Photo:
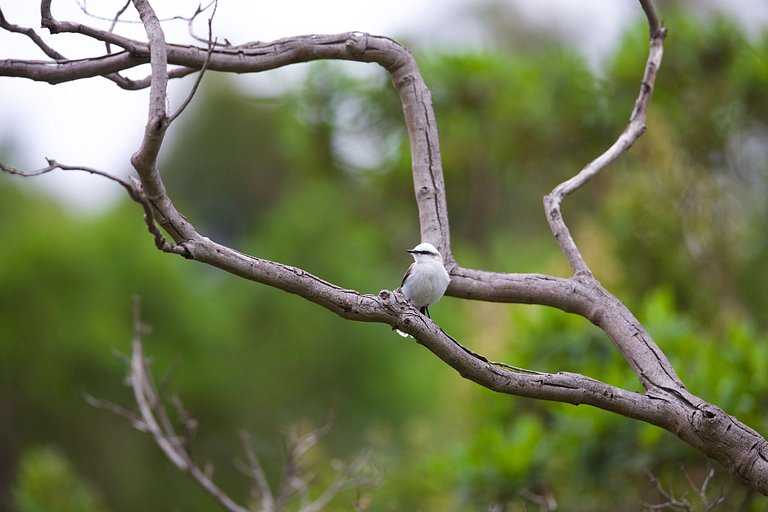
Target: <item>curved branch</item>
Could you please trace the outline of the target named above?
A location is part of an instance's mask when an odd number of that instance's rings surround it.
[[[650,41],[650,48],[639,93],[627,127],[615,142],[601,155],[586,166],[575,176],[559,185],[544,199],[547,221],[574,273],[574,278],[563,280],[548,276],[505,274],[463,268],[449,256],[449,264],[452,281],[448,293],[455,296],[502,302],[536,303],[553,307],[582,316],[603,330],[623,356],[646,390],[670,390],[692,402],[697,401],[689,395],[669,361],[637,319],[618,299],[605,290],[593,277],[561,215],[561,203],[569,195],[585,185],[608,165],[628,150],[645,130],[645,121],[656,77],[661,61],[666,30],[659,25],[651,2],[643,1],[653,36]]]
[[[148,123],[142,147],[132,160],[153,203],[166,196],[161,182],[152,177],[156,174],[152,169],[167,125],[163,104],[158,116],[159,98],[163,97],[168,77],[167,64],[179,65],[184,69],[206,69],[240,73],[265,71],[296,63],[324,59],[348,60],[377,63],[389,71],[401,101],[411,144],[414,185],[419,211],[422,239],[433,241],[445,254],[450,255],[450,237],[437,130],[429,91],[411,54],[403,46],[388,38],[355,32],[335,35],[292,37],[268,43],[256,43],[234,49],[206,49],[175,45],[162,45],[162,31],[154,29],[152,36],[168,51],[152,60],[152,76],[160,79],[151,93],[155,114]],[[0,62],[0,75],[19,76],[56,83],[118,72],[147,62],[152,52],[146,43],[132,42],[132,53],[122,52],[95,58],[54,64],[42,61],[13,60]],[[168,203],[161,211],[167,220],[163,226],[178,242],[195,236]]]
[[[647,388],[645,394],[630,392],[582,375],[566,372],[533,375],[500,367],[463,347],[394,292],[383,291],[377,296],[363,294],[336,286],[298,268],[249,256],[206,239],[199,239],[184,244],[191,258],[215,266],[233,274],[298,295],[349,320],[385,323],[411,335],[463,377],[497,392],[538,399],[589,405],[662,427],[735,472],[750,486],[764,494],[768,494],[768,442],[758,433],[718,408],[689,393],[677,378],[663,354],[622,303],[599,288],[589,287],[576,280],[536,275],[507,275],[501,286],[518,284],[525,290],[515,289],[513,294],[536,303],[551,305],[585,315],[584,304],[601,304],[598,297],[610,304],[610,310],[596,308],[589,319],[605,330],[627,357],[639,356],[639,360],[630,359],[633,368],[648,368],[648,375],[641,374],[641,381]],[[507,295],[507,291],[489,285],[473,289],[479,294],[493,297],[495,293]],[[622,329],[628,330],[635,343],[627,345]]]
[[[133,0],[144,26],[149,40],[151,76],[150,96],[148,118],[143,139],[140,148],[131,158],[131,162],[138,174],[147,196],[157,213],[160,225],[177,241],[189,239],[199,236],[195,230],[177,210],[168,195],[157,167],[157,160],[170,120],[166,111],[168,74],[168,66],[167,49],[163,29],[153,9],[147,0]]]
[[[645,122],[657,72],[660,66],[663,53],[663,42],[666,36],[666,29],[659,25],[651,2],[642,1],[643,6],[647,14],[651,30],[650,49],[641,83],[640,91],[630,118],[629,124],[615,142],[601,155],[586,166],[575,176],[555,187],[551,193],[545,196],[544,202],[547,221],[575,275],[583,274],[591,276],[591,272],[579,251],[562,217],[561,204],[564,199],[587,183],[610,164],[627,151],[644,132],[646,128]]]

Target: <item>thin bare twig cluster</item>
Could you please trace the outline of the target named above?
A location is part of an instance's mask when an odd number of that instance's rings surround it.
[[[653,484],[654,484],[659,495],[663,501],[656,504],[643,503],[646,512],[665,511],[696,512],[711,512],[719,508],[724,503],[725,498],[721,489],[719,494],[713,500],[709,495],[709,485],[715,474],[714,468],[709,468],[708,472],[700,484],[696,484],[687,472],[684,472],[688,484],[694,495],[694,501],[689,501],[687,492],[678,498],[673,491],[666,489],[662,484],[657,477],[650,473],[647,475]]]
[[[51,32],[76,34],[120,49],[86,59],[68,60],[41,40],[35,31],[13,25],[0,14],[0,28],[29,37],[50,60],[44,61],[13,59],[0,60],[0,75],[56,83],[102,76],[127,89],[150,88],[148,115],[141,144],[131,159],[139,181],[126,189],[145,209],[145,219],[159,248],[220,268],[240,277],[293,293],[349,320],[385,323],[413,336],[460,375],[492,390],[513,395],[578,404],[586,404],[664,428],[739,475],[753,489],[768,495],[768,442],[762,435],[711,403],[706,402],[687,389],[656,342],[627,307],[594,278],[561,214],[561,202],[595,178],[629,149],[645,130],[646,116],[662,57],[666,30],[661,24],[651,0],[638,0],[649,25],[649,51],[640,80],[640,89],[625,130],[603,153],[545,197],[545,216],[573,274],[566,278],[540,274],[503,273],[462,267],[452,256],[446,196],[436,121],[429,90],[410,51],[392,39],[358,32],[290,37],[272,42],[254,42],[238,46],[215,44],[210,23],[207,47],[178,45],[166,42],[160,20],[148,0],[131,0],[146,31],[146,41],[134,40],[109,31],[53,18],[50,0],[41,0],[41,24]],[[376,63],[388,72],[401,103],[411,149],[412,173],[422,239],[440,248],[452,279],[447,294],[465,299],[545,305],[579,315],[601,328],[642,384],[643,392],[628,391],[582,374],[564,371],[553,373],[525,372],[511,365],[499,364],[463,346],[394,293],[367,294],[343,288],[295,267],[249,255],[206,238],[175,207],[158,169],[158,156],[168,130],[178,113],[168,114],[167,89],[169,80],[203,70],[236,73],[262,72],[292,64],[323,59]],[[141,80],[128,80],[120,72],[149,62],[152,74]],[[186,459],[169,437],[163,450],[181,468]],[[156,436],[163,433],[162,420],[155,426],[144,417],[144,426]],[[136,399],[151,402],[148,389],[138,387]],[[158,242],[161,228],[169,238],[167,245]],[[138,360],[135,372],[143,372]]]
[[[247,466],[243,469],[253,480],[251,501],[259,505],[259,510],[265,512],[282,512],[288,509],[288,505],[295,501],[303,512],[321,512],[339,494],[347,490],[359,489],[376,485],[377,481],[371,470],[367,454],[360,456],[349,463],[338,461],[331,461],[336,475],[321,493],[313,497],[312,493],[315,477],[305,462],[306,455],[322,438],[330,432],[332,424],[330,420],[327,424],[319,428],[305,433],[297,426],[290,427],[286,433],[285,461],[279,484],[272,490],[262,466],[252,447],[250,435],[246,431],[241,431],[241,439],[247,458]],[[368,505],[358,498],[355,503],[356,510],[364,510]]]
[[[520,502],[498,503],[493,504],[488,508],[487,512],[503,512],[521,510],[535,510],[539,512],[554,512],[558,510],[558,503],[554,496],[550,490],[545,490],[542,492],[535,492],[530,489],[522,489],[519,493]]]
[[[246,506],[239,504],[214,482],[212,464],[200,465],[192,451],[192,442],[196,436],[198,422],[189,412],[178,395],[165,399],[162,392],[169,382],[165,379],[158,385],[149,369],[144,351],[143,337],[149,328],[141,320],[139,298],[134,301],[134,323],[131,355],[127,360],[129,368],[126,382],[133,392],[135,410],[86,394],[85,399],[92,406],[105,409],[129,420],[134,428],[151,435],[156,444],[176,467],[189,475],[227,510],[231,512],[284,512],[291,509],[300,512],[321,512],[339,494],[349,490],[358,490],[377,485],[377,480],[366,454],[356,457],[350,462],[332,461],[331,466],[335,476],[325,484],[318,481],[308,462],[308,454],[332,428],[331,419],[322,427],[304,432],[297,426],[289,428],[285,435],[285,460],[278,485],[272,486],[254,449],[250,433],[241,430],[240,437],[246,462],[237,464],[252,481],[250,503]],[[357,510],[364,510],[365,504],[359,498],[355,503]],[[175,421],[166,405],[168,400],[175,410]]]

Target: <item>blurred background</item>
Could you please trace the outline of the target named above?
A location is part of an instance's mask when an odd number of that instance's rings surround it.
[[[328,509],[351,510],[356,501],[376,511],[545,510],[644,510],[644,504],[664,501],[648,475],[704,511],[695,489],[714,466],[708,497],[725,496],[724,510],[763,510],[766,502],[666,431],[597,410],[499,395],[464,380],[419,345],[394,335],[386,325],[350,323],[294,296],[156,251],[137,207],[114,184],[67,175],[26,180],[0,175],[0,509],[15,512],[53,511],[220,510],[213,500],[163,457],[152,441],[122,418],[86,404],[85,393],[131,407],[122,356],[130,351],[132,297],[142,297],[144,321],[153,327],[144,344],[158,378],[172,373],[166,392],[179,394],[200,424],[194,444],[198,458],[215,464],[217,481],[235,497],[247,501],[248,479],[233,461],[244,459],[237,432],[248,429],[272,482],[278,482],[285,450],[282,432],[293,424],[319,428],[333,411],[334,427],[308,461],[320,484],[333,476],[333,462],[367,452],[379,484],[341,494]],[[768,210],[768,56],[767,5],[746,2],[741,9],[721,9],[716,2],[660,2],[660,10],[670,32],[645,134],[629,153],[565,204],[566,219],[598,279],[629,306],[649,330],[692,392],[716,404],[765,435],[768,431]],[[396,287],[410,259],[403,251],[419,241],[403,113],[386,75],[372,66],[317,63],[259,78],[208,74],[188,111],[175,124],[161,158],[162,172],[177,206],[205,235],[253,255],[295,265],[335,283],[367,294]],[[541,197],[605,149],[623,129],[633,105],[647,52],[647,29],[634,2],[624,2],[599,30],[572,23],[565,2],[545,2],[549,12],[502,0],[479,3],[449,2],[431,23],[382,26],[414,51],[432,95],[440,131],[455,256],[466,267],[568,276],[568,268],[546,226]],[[125,175],[143,129],[146,94],[120,91],[102,79],[90,99],[40,112],[34,98],[53,94],[61,104],[85,82],[53,87],[4,78],[0,160],[15,166],[38,167],[44,155]],[[636,391],[640,385],[605,336],[582,318],[538,306],[488,304],[445,298],[432,309],[433,318],[454,337],[492,359],[539,370],[579,372]],[[179,104],[193,82],[176,82],[172,100]]]

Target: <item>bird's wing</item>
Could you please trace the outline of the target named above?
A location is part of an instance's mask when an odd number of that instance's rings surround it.
[[[413,267],[415,263],[412,263],[407,270],[404,275],[401,284],[401,289],[405,282],[411,274]]]

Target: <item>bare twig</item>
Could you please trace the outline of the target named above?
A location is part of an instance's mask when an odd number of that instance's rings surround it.
[[[691,490],[695,493],[695,498],[700,503],[700,507],[686,499],[687,492],[682,497],[678,497],[670,490],[665,489],[657,477],[649,472],[647,474],[649,479],[654,485],[657,491],[664,501],[656,504],[643,503],[643,505],[648,511],[676,510],[684,512],[711,512],[720,506],[726,500],[721,489],[718,497],[711,501],[707,493],[708,486],[714,475],[714,468],[709,468],[708,472],[701,484],[695,484],[686,470],[681,469]]]
[[[175,394],[171,399],[177,413],[179,419],[186,432],[185,440],[192,441],[196,435],[198,424],[197,420],[193,417],[191,415],[184,405],[183,402],[179,396]]]
[[[140,204],[144,211],[144,220],[148,230],[153,236],[156,247],[164,252],[185,255],[186,251],[183,246],[169,244],[155,223],[154,208],[144,193],[140,183],[119,177],[101,170],[86,166],[75,166],[59,163],[55,159],[47,158],[47,166],[31,171],[23,171],[0,162],[0,172],[23,177],[33,177],[49,173],[56,170],[75,172],[84,172],[102,177],[120,184],[126,191],[131,199]]]
[[[315,446],[321,439],[329,434],[333,430],[334,414],[331,413],[325,423],[321,427],[311,430],[305,434],[301,434],[299,426],[294,426],[286,430],[286,437],[289,443],[290,451],[295,454],[295,458],[299,458]]]
[[[189,475],[229,512],[248,512],[247,508],[238,504],[213,482],[213,465],[207,463],[202,467],[195,462],[189,451],[198,423],[188,412],[177,395],[172,398],[180,422],[186,432],[186,436],[177,433],[160,392],[148,367],[143,349],[143,337],[147,329],[141,318],[141,300],[136,296],[134,303],[132,353],[130,357],[127,383],[131,387],[138,412],[134,412],[110,402],[94,398],[86,394],[85,399],[92,406],[105,409],[129,420],[134,427],[141,431],[149,433],[168,459],[178,468]],[[331,429],[331,420],[322,427],[301,435],[297,428],[289,429],[286,438],[287,446],[286,463],[289,467],[284,473],[285,481],[281,483],[280,494],[276,499],[262,466],[252,447],[250,434],[242,430],[240,436],[244,452],[248,463],[246,473],[254,481],[253,496],[260,498],[260,512],[285,512],[297,490],[305,500],[298,512],[319,512],[338,494],[346,489],[374,485],[374,480],[367,475],[365,458],[358,458],[338,469],[336,476],[315,501],[309,499],[309,489],[313,478],[302,458]]]
[[[136,413],[114,403],[106,400],[98,399],[87,393],[83,393],[83,397],[86,402],[93,407],[103,409],[113,413],[126,419],[130,422],[133,427],[142,432],[148,432],[148,429],[146,425]]]
[[[307,503],[301,508],[301,512],[318,512],[324,509],[330,502],[334,498],[340,493],[346,490],[355,488],[375,486],[377,482],[367,474],[368,458],[367,454],[363,454],[348,464],[339,464],[338,472],[335,478],[322,494],[314,500]]]
[[[120,18],[125,12],[131,4],[131,0],[126,0],[125,4],[121,8],[117,10],[114,16],[111,21],[108,32],[112,33],[114,30]],[[111,46],[110,42],[105,42],[106,50],[107,54],[111,54]],[[82,11],[87,12],[84,2],[81,6]]]
[[[176,437],[174,431],[166,432],[157,420],[154,413],[155,409],[162,406],[157,400],[148,378],[141,339],[139,335],[134,335],[130,375],[130,385],[133,390],[136,403],[143,421],[147,426],[147,430],[153,437],[156,443],[171,461],[180,469],[185,472],[189,472],[189,461],[185,454],[172,439]]]
[[[218,0],[211,0],[206,6],[199,5],[193,15],[187,19],[188,29],[189,36],[197,41],[210,46],[212,39],[212,33],[211,22],[214,16],[218,6]],[[194,29],[194,23],[198,16],[209,9],[213,5],[213,12],[208,20],[208,36],[206,39],[195,34]],[[225,39],[224,46],[229,47],[232,45]],[[215,40],[214,45],[219,44]]]
[[[725,501],[722,486],[717,496],[712,502],[710,499],[707,492],[710,483],[715,474],[714,468],[710,467],[704,479],[701,484],[697,486],[686,471],[685,475],[690,487],[696,492],[704,508],[704,512],[710,512],[715,509]]]
[[[113,44],[120,47],[133,54],[139,54],[142,48],[146,47],[146,43],[141,43],[126,37],[121,36],[111,31],[101,30],[84,24],[64,21],[60,21],[53,17],[51,10],[51,0],[41,0],[41,25],[49,30],[52,34],[63,33],[78,33],[101,42]]]
[[[207,41],[208,49],[205,62],[204,63],[189,94],[176,112],[170,116],[168,123],[171,124],[186,108],[190,103],[196,93],[199,86],[205,73],[208,68],[213,50],[216,43],[212,38],[212,22],[217,10],[218,4],[218,0],[213,0],[211,3],[215,6],[212,13],[208,20],[208,37]],[[195,16],[203,11],[199,8],[195,15]],[[190,20],[190,28],[192,22]],[[211,4],[205,8],[207,9]]]
[[[22,27],[8,22],[0,7],[0,28],[1,28],[10,32],[23,34],[30,38],[49,58],[56,60],[67,60],[64,56],[45,43],[33,28]]]
[[[210,7],[210,2],[207,6],[202,8],[199,6],[195,9],[195,13],[190,17],[178,15],[162,18],[158,18],[160,22],[184,21],[187,22]],[[86,1],[77,1],[78,6],[83,13],[94,20],[113,22],[114,21],[114,17],[101,16],[92,12],[88,9]],[[119,20],[120,23],[131,24],[138,24],[143,23],[139,20]],[[129,0],[129,3],[133,0]]]
[[[575,275],[591,276],[591,272],[579,251],[568,228],[563,220],[561,212],[561,204],[564,199],[587,183],[611,163],[628,150],[646,129],[645,121],[654,86],[656,75],[661,63],[663,52],[663,42],[666,36],[666,30],[660,25],[652,3],[646,0],[640,0],[646,13],[651,31],[650,48],[639,93],[627,127],[614,143],[601,155],[586,166],[575,176],[555,187],[551,193],[545,196],[544,202],[547,221]]]
[[[253,479],[254,483],[252,490],[252,494],[260,499],[261,505],[261,512],[274,512],[275,508],[275,499],[265,473],[261,464],[253,449],[250,435],[247,431],[241,430],[240,435],[242,447],[248,462],[248,475]]]
[[[239,505],[214,483],[207,472],[196,465],[192,460],[168,418],[167,412],[162,400],[153,384],[151,376],[147,370],[145,358],[143,354],[142,333],[142,325],[140,315],[140,305],[137,298],[134,308],[134,337],[132,343],[132,350],[129,380],[142,421],[147,427],[155,442],[165,454],[168,459],[181,470],[189,474],[226,509],[231,512],[247,512],[246,508]],[[159,422],[157,416],[162,418]]]
[[[520,492],[520,496],[525,500],[539,506],[539,510],[543,512],[553,512],[557,510],[558,506],[557,501],[551,492],[552,491],[545,491],[540,494],[528,489],[524,489]]]

